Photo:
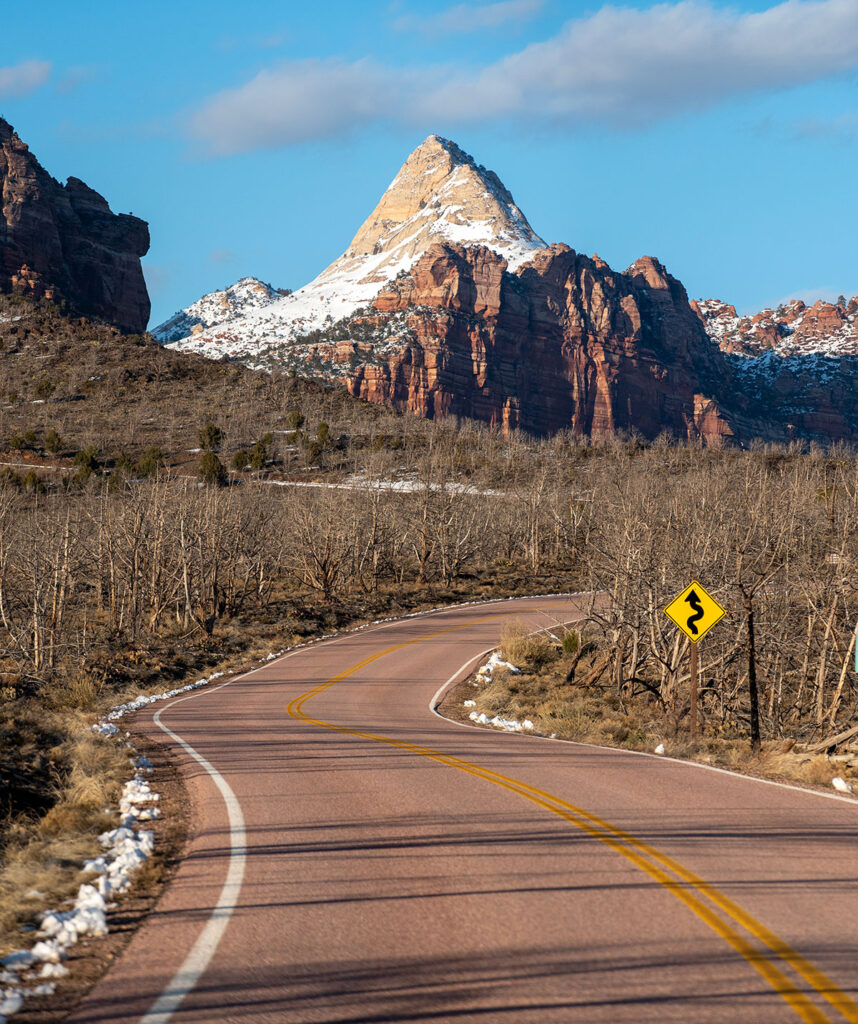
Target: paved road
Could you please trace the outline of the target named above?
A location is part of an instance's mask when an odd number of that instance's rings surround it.
[[[169,741],[187,773],[193,806],[192,836],[186,859],[153,915],[73,1018],[76,1024],[254,1022],[650,1022],[858,1021],[858,808],[854,804],[652,757],[464,727],[430,714],[429,702],[440,686],[496,641],[511,616],[535,625],[576,617],[575,600],[555,597],[467,607],[410,619],[301,650],[236,681],[174,701],[158,713],[170,739],[142,712],[136,726]]]

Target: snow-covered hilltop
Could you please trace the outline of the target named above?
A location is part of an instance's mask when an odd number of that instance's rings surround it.
[[[287,290],[277,289],[253,277],[245,277],[226,289],[209,293],[190,305],[180,310],[163,323],[152,329],[151,333],[162,343],[174,342],[218,324],[224,324],[241,318],[252,310],[264,307],[287,294]]]
[[[226,355],[254,366],[295,365],[308,357],[298,339],[314,331],[320,331],[371,302],[385,284],[411,267],[432,245],[441,242],[486,246],[504,257],[511,269],[520,265],[546,244],[533,230],[498,177],[475,162],[454,143],[432,134],[408,158],[345,253],[310,283],[288,296],[255,302],[235,312],[227,296],[245,282],[199,300],[154,330],[153,334],[172,348],[195,351],[214,359]]]
[[[771,352],[781,357],[817,355],[832,357],[858,354],[858,297],[833,303],[819,301],[810,307],[800,300],[794,300],[776,310],[766,309],[753,315],[739,316],[734,306],[717,300],[701,300],[691,303],[712,339],[724,352],[754,358]]]

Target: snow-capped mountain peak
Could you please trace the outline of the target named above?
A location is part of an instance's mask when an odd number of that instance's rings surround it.
[[[507,258],[510,266],[516,266],[546,244],[534,231],[497,175],[479,165],[453,142],[431,134],[409,157],[387,189],[373,212],[358,231],[345,255],[346,259],[388,252],[391,257],[415,256],[425,251],[433,243],[445,241],[469,245],[484,244]]]
[[[216,292],[185,308],[152,332],[158,339],[179,349],[194,350],[215,359],[227,354],[252,365],[267,366],[294,339],[337,321],[371,302],[386,283],[408,269],[436,242],[487,246],[505,258],[513,270],[547,245],[534,231],[497,175],[481,166],[452,142],[432,134],[410,155],[367,220],[358,231],[345,253],[302,289],[280,299],[252,291],[261,301],[249,301],[240,309],[230,296],[244,281],[223,292]]]
[[[252,310],[267,306],[273,301],[287,294],[288,290],[278,289],[254,277],[244,277],[228,288],[209,293],[190,305],[180,310],[166,321],[150,332],[163,343],[174,342],[218,324],[223,324],[239,319]]]

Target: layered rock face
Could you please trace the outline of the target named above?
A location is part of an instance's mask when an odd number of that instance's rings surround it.
[[[691,304],[713,342],[726,354],[737,389],[757,412],[757,416],[780,428],[781,436],[858,440],[858,297],[836,303],[820,301],[810,306],[797,299],[775,310],[767,309],[752,315],[739,316],[734,306],[717,300],[700,300]]]
[[[381,362],[356,364],[347,384],[353,395],[431,417],[455,414],[542,434],[565,429],[600,438],[632,428],[652,438],[665,429],[681,437],[711,439],[733,435],[731,423],[712,394],[715,385],[730,375],[722,358],[706,337],[682,287],[655,259],[643,258],[624,273],[614,273],[601,259],[583,257],[564,245],[551,245],[513,275],[508,273],[503,258],[485,248],[438,245],[426,252],[409,275],[389,284],[375,299],[373,315],[354,322],[355,334],[390,334],[387,322],[393,319],[401,325],[401,348]],[[352,358],[341,346],[329,355],[335,359]]]
[[[148,224],[132,215],[114,215],[103,197],[74,176],[63,186],[47,173],[7,122],[0,118],[0,290],[13,291],[36,298],[48,298],[64,302],[73,312],[106,321],[132,333],[145,331],[151,306],[139,260],[149,249]]]

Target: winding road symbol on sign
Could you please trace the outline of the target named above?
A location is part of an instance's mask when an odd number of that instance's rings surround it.
[[[693,588],[690,593],[685,597],[684,601],[690,605],[694,612],[687,620],[686,625],[693,635],[696,636],[700,633],[695,623],[706,616],[704,609],[700,601],[700,597]]]
[[[693,580],[664,610],[668,616],[689,638],[695,644],[726,614],[725,610],[702,586],[697,580]]]

